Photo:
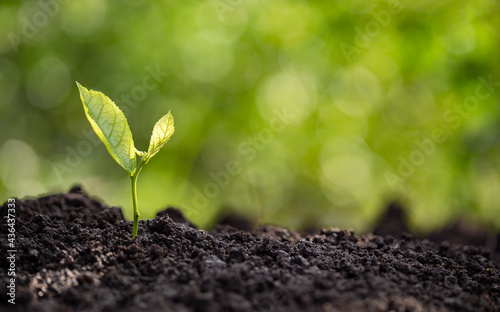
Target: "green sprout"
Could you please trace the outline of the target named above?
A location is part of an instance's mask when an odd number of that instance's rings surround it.
[[[129,174],[132,184],[132,196],[134,212],[133,237],[137,235],[138,229],[139,213],[137,199],[137,178],[143,167],[165,144],[170,138],[174,132],[174,119],[170,112],[158,120],[153,129],[149,147],[147,152],[143,152],[136,149],[133,140],[132,134],[126,118],[124,114],[114,102],[101,92],[86,89],[76,81],[79,90],[85,113],[93,129],[97,135],[105,145],[110,154]]]

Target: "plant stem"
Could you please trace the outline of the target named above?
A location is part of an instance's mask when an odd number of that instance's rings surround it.
[[[132,195],[134,211],[133,232],[132,236],[134,239],[138,232],[138,223],[140,214],[138,209],[137,196],[137,186],[136,188],[137,182],[138,174],[134,174],[131,176],[132,186]]]

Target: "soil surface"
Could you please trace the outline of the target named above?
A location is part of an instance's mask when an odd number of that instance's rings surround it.
[[[125,220],[119,207],[109,207],[86,195],[78,188],[73,188],[69,193],[47,196],[29,200],[16,200],[15,222],[16,246],[15,306],[8,303],[9,262],[4,251],[8,250],[7,202],[0,208],[2,256],[0,260],[0,311],[7,311],[209,311],[420,311],[500,311],[500,263],[491,259],[491,249],[453,244],[446,241],[439,244],[404,234],[398,238],[368,234],[358,237],[351,231],[333,228],[305,237],[286,229],[268,226],[252,232],[243,232],[228,226],[219,226],[209,233],[196,229],[177,211],[172,209],[161,212],[155,219],[140,222],[138,238],[131,238],[132,223]]]

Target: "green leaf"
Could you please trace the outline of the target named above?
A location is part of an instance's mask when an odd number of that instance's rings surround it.
[[[158,120],[154,127],[149,146],[146,156],[146,162],[154,156],[168,141],[174,132],[174,118],[170,112]]]
[[[79,90],[85,113],[93,129],[105,145],[108,151],[115,160],[128,172],[132,174],[136,168],[136,151],[129,125],[123,113],[114,102],[101,92],[86,89],[76,81]]]

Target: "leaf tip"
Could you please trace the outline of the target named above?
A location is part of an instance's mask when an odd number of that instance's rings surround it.
[[[83,91],[84,93],[85,91],[88,92],[88,89],[87,89],[83,86],[77,81],[75,81],[81,95]]]

